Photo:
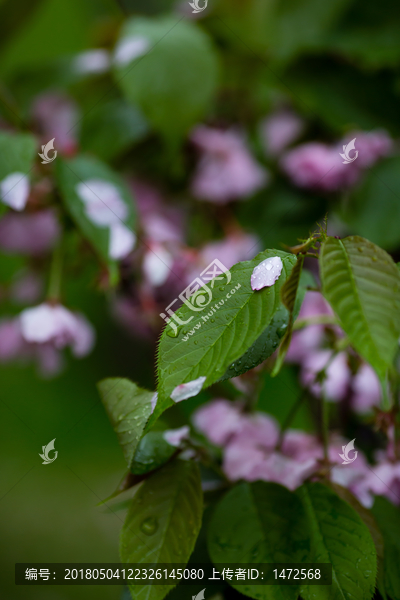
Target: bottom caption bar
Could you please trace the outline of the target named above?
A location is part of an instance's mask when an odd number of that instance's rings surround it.
[[[332,585],[332,565],[328,563],[284,563],[228,564],[192,564],[188,565],[175,563],[142,564],[88,563],[15,563],[15,585],[141,585],[174,585],[178,584],[194,585],[200,583],[226,582],[236,586],[273,585]]]

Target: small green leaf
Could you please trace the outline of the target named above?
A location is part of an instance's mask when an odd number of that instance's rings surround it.
[[[177,337],[170,337],[172,330],[168,324],[164,330],[160,340],[158,355],[158,403],[151,420],[154,420],[172,403],[170,395],[176,386],[205,376],[204,388],[219,380],[230,365],[241,356],[252,345],[271,322],[275,314],[281,306],[280,290],[296,262],[296,257],[283,251],[273,250],[266,250],[250,261],[239,263],[230,269],[231,279],[229,285],[208,284],[208,289],[212,295],[212,301],[206,290],[209,307],[197,313],[184,303],[176,313],[182,321],[190,321],[179,332]],[[254,267],[266,259],[277,255],[282,259],[283,267],[280,277],[273,286],[257,291],[252,291],[250,281]],[[232,377],[237,375],[232,368]]]
[[[301,595],[304,600],[332,600],[341,599],[352,600],[356,599],[368,600],[373,597],[377,572],[377,555],[374,542],[368,529],[359,515],[349,504],[340,498],[326,486],[319,483],[312,483],[301,486],[296,493],[301,500],[307,514],[311,547],[311,554],[310,561],[332,563],[332,587],[304,586],[301,591]]]
[[[293,325],[295,318],[294,312],[296,303],[296,299],[298,292],[304,261],[304,255],[301,255],[298,259],[289,277],[281,289],[281,296],[282,302],[289,312],[289,319],[286,331],[278,352],[278,356],[271,374],[274,378],[279,373],[283,365],[285,357],[290,345],[292,334]],[[305,289],[303,295],[302,301],[305,294]]]
[[[132,196],[128,188],[120,177],[106,165],[97,159],[81,156],[68,161],[57,159],[56,176],[66,208],[85,237],[89,241],[106,264],[115,266],[116,262],[110,255],[110,227],[96,224],[88,217],[84,203],[77,191],[78,185],[84,185],[86,181],[100,180],[111,184],[117,188],[120,198],[126,206],[126,218],[116,220],[133,232],[135,222],[135,216]]]
[[[0,134],[0,181],[12,173],[17,172],[27,175],[32,168],[37,148],[37,144],[33,135],[25,133],[11,133],[2,131]]]
[[[399,508],[383,497],[375,497],[374,504],[371,510],[376,520],[384,538],[384,582],[387,593],[394,600],[400,600],[400,572],[399,568],[400,562],[400,512]]]
[[[176,448],[172,446],[165,440],[161,431],[150,431],[141,439],[137,448],[130,468],[131,472],[137,475],[142,475],[158,468],[168,461],[176,451]]]
[[[123,450],[125,458],[129,468],[131,463],[146,423],[151,413],[151,399],[154,394],[137,386],[136,384],[126,379],[118,378],[110,378],[97,383],[101,398],[119,442]]]
[[[387,370],[392,363],[398,344],[400,333],[400,273],[392,259],[386,252],[366,239],[356,236],[342,239],[328,238],[322,245],[320,257],[321,274],[323,293],[340,320],[341,326],[360,355],[373,366],[380,378],[383,379]]]
[[[155,129],[171,140],[179,138],[204,115],[211,102],[216,87],[218,68],[217,56],[209,38],[195,23],[173,17],[162,17],[156,18],[134,17],[125,23],[119,40],[120,48],[122,44],[136,43],[141,50],[137,52],[132,60],[118,67],[116,74],[117,81],[128,100],[141,109]]]
[[[295,494],[275,483],[256,482],[239,484],[229,491],[218,504],[209,524],[208,535],[208,543],[209,553],[214,564],[235,563],[240,565],[248,563],[289,562],[308,562],[308,533],[304,528],[305,513],[301,503]],[[299,593],[299,587],[295,585],[291,586],[236,586],[230,582],[240,592],[254,598],[264,600],[297,600]]]
[[[179,460],[175,460],[156,472],[146,479],[134,497],[121,533],[120,548],[121,562],[128,564],[153,563],[187,563],[192,552],[201,526],[203,504],[200,474],[196,463]],[[132,597],[144,600],[162,600],[175,585],[150,585],[146,582],[130,586]]]

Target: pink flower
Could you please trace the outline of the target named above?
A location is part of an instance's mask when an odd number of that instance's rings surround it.
[[[360,367],[352,382],[353,395],[352,400],[352,406],[355,412],[362,414],[371,410],[373,406],[379,406],[381,398],[381,388],[379,380],[375,372],[370,365],[363,363]]]
[[[346,136],[346,141],[343,140],[342,145],[352,139],[356,138],[355,146],[358,151],[357,167],[364,169],[369,167],[376,163],[381,158],[387,156],[392,152],[394,145],[392,140],[385,130],[376,130],[369,132],[354,132]]]
[[[323,340],[324,332],[324,325],[310,325],[301,330],[293,332],[292,340],[286,358],[290,362],[301,363],[313,351],[317,350]],[[319,292],[312,292],[310,291],[306,293],[298,318],[303,319],[317,317],[323,315],[334,315],[330,307]]]
[[[55,149],[61,153],[69,156],[74,154],[77,150],[77,125],[79,117],[78,108],[74,101],[70,98],[64,95],[53,92],[49,92],[38,97],[35,102],[33,108],[33,119],[37,122],[41,135],[42,143],[46,143],[55,137]]]
[[[301,379],[304,386],[309,387],[312,392],[318,397],[322,395],[322,390],[324,390],[327,400],[334,401],[338,401],[343,400],[347,393],[351,382],[351,372],[347,363],[347,355],[342,351],[331,360],[332,354],[331,350],[321,350],[310,354],[304,361],[301,374]],[[329,363],[326,372],[326,378],[322,384],[315,381],[317,373],[323,369]]]
[[[400,504],[400,462],[393,463],[388,461],[384,461],[379,464],[368,468],[368,473],[364,478],[352,486],[352,490],[363,505],[369,508],[373,505],[373,495],[382,495],[386,497],[394,504]]]
[[[39,212],[30,214],[18,214],[10,213],[5,215],[0,221],[0,248],[6,252],[33,255],[39,255],[49,251],[54,247],[60,232],[58,220],[53,210],[44,210]]]
[[[194,426],[208,438],[213,444],[220,445],[224,445],[233,434],[239,431],[243,417],[238,406],[228,400],[220,399],[216,399],[196,410],[193,416],[193,420]]]
[[[77,313],[73,313],[61,305],[51,305],[46,302],[36,307],[27,309],[22,312],[20,316],[20,323],[22,336],[27,342],[39,344],[51,343],[57,349],[61,349],[67,346],[71,346],[73,354],[78,358],[86,356],[92,349],[94,344],[94,332],[93,328],[83,315]]]
[[[10,291],[10,295],[15,304],[30,304],[38,301],[43,290],[43,280],[36,272],[30,271],[23,271],[18,274],[16,279],[13,283]]]
[[[309,460],[310,458],[315,459],[321,459],[323,456],[323,450],[319,442],[316,437],[299,430],[289,430],[285,432],[282,445],[282,453],[286,456],[300,462]]]
[[[25,343],[21,333],[21,331],[18,319],[13,319],[11,318],[0,321],[0,362],[6,362],[14,360],[19,357],[24,348]]]
[[[351,186],[358,180],[359,172],[353,163],[344,166],[338,149],[318,142],[310,142],[299,146],[287,152],[282,158],[280,163],[283,170],[298,187],[326,191],[336,191]]]
[[[262,121],[260,128],[262,139],[266,154],[272,156],[277,156],[301,135],[304,129],[304,121],[291,111],[285,109],[276,111]]]
[[[267,184],[268,178],[267,171],[256,162],[249,152],[242,137],[237,132],[219,130],[199,125],[192,133],[191,139],[200,149],[202,153],[192,184],[192,192],[195,197],[219,204],[225,204],[231,200],[245,198],[253,194]]]
[[[183,221],[181,212],[172,206],[165,204],[159,192],[149,184],[136,180],[132,182],[132,187],[134,194],[140,217],[141,224],[147,239],[152,242],[157,243],[162,243],[167,242],[180,244],[183,240]]]

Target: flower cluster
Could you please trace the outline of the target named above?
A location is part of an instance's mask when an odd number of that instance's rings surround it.
[[[349,464],[343,465],[340,456],[343,447],[348,442],[334,433],[329,440],[328,465],[324,464],[324,452],[322,444],[316,436],[298,430],[290,429],[281,433],[275,419],[265,413],[257,412],[252,414],[244,413],[241,404],[222,399],[217,399],[197,409],[193,416],[193,425],[213,444],[222,448],[222,468],[228,479],[235,481],[239,480],[252,481],[261,480],[279,483],[293,491],[306,480],[316,478],[322,467],[328,468],[331,481],[349,489],[366,508],[372,506],[374,495],[383,495],[396,504],[400,504],[400,462],[394,459],[390,451],[376,453],[377,464],[371,466],[361,451],[357,449],[357,458]]]

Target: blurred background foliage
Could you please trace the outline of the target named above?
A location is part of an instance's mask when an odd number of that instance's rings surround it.
[[[193,160],[183,141],[189,127],[201,119],[225,126],[239,123],[246,129],[255,155],[263,157],[256,126],[278,104],[288,104],[308,122],[304,141],[317,138],[331,143],[353,129],[385,128],[394,139],[400,135],[400,3],[390,0],[210,0],[207,11],[194,20],[187,3],[165,0],[1,0],[0,5],[0,117],[17,127],[30,122],[30,105],[37,94],[49,90],[65,90],[76,100],[83,116],[79,124],[80,146],[124,173],[135,165],[135,171],[182,200],[188,183],[186,173]],[[130,337],[110,316],[107,299],[96,287],[96,265],[90,260],[79,261],[72,236],[68,252],[75,257],[66,276],[64,290],[65,305],[79,306],[97,329],[97,344],[91,356],[81,361],[69,361],[68,367],[56,380],[41,380],[31,366],[0,365],[1,481],[2,599],[12,600],[118,599],[121,591],[113,587],[24,588],[14,586],[14,562],[118,561],[118,536],[124,513],[111,514],[95,505],[115,488],[124,471],[123,458],[97,394],[95,383],[106,376],[129,377],[144,387],[154,389],[154,342]],[[363,235],[396,255],[400,246],[400,158],[389,157],[373,167],[353,191],[329,195],[300,190],[277,173],[270,186],[234,208],[237,220],[247,231],[258,233],[265,248],[296,243],[298,236],[304,237],[326,213],[346,232]],[[81,77],[72,67],[75,55],[91,48],[111,49],[126,28],[149,34],[155,44],[168,23],[177,30],[130,74],[122,70],[113,76]],[[298,392],[296,374],[287,366],[276,380],[266,379],[259,406],[283,421]],[[200,203],[186,205],[189,216],[189,238],[193,245],[221,236],[220,225]],[[0,258],[0,285],[7,285],[27,261],[24,257],[1,253]],[[165,417],[177,427],[204,398],[204,393]],[[45,468],[39,463],[38,452],[54,437],[59,460]],[[304,409],[292,424],[310,431],[313,417]],[[1,304],[3,314],[16,313],[16,307],[6,301]]]

